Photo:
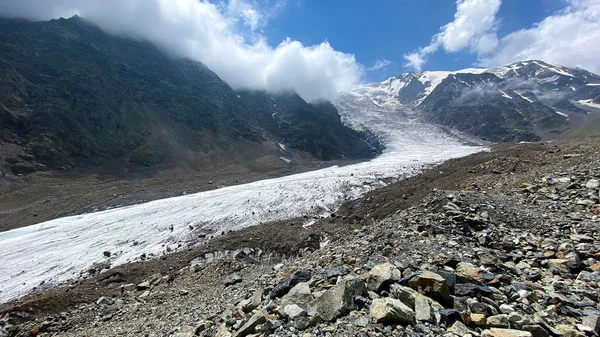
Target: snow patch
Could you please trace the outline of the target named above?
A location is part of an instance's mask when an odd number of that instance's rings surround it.
[[[574,101],[580,104],[595,108],[600,109],[600,104],[594,103],[592,99],[588,99],[586,100],[582,100]]]
[[[566,118],[569,118],[569,115],[565,113],[561,112],[557,110],[554,110],[556,114],[560,115]]]
[[[540,64],[539,62],[533,61],[531,61],[535,64],[541,67],[552,71],[558,74],[571,77],[575,77],[573,75],[561,69],[561,67],[552,65],[548,65],[548,66]]]
[[[533,101],[520,93],[516,91],[513,91],[523,99],[531,103],[533,103]]]
[[[503,91],[498,89],[502,94],[502,96],[506,98],[513,99],[512,97],[507,94]]]

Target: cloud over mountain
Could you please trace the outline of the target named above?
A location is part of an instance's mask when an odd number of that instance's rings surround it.
[[[244,0],[231,0],[225,4],[216,4],[205,1],[189,0],[105,0],[101,1],[87,0],[5,0],[0,3],[0,15],[37,20],[45,20],[61,17],[68,17],[76,14],[96,24],[109,33],[124,35],[154,43],[177,56],[185,57],[202,62],[233,87],[237,89],[251,89],[275,91],[294,91],[307,100],[334,99],[339,93],[349,89],[358,82],[363,72],[363,67],[357,63],[353,55],[337,51],[326,41],[316,45],[308,46],[289,38],[274,46],[270,46],[260,31],[268,17],[268,10],[262,11]]]

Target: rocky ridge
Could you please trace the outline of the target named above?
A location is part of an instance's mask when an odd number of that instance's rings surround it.
[[[0,336],[263,336],[429,336],[597,336],[600,331],[600,198],[600,156],[591,140],[586,154],[558,146],[548,145],[544,153],[558,162],[536,170],[518,169],[519,164],[534,167],[543,163],[522,164],[523,158],[514,162],[506,158],[493,158],[469,168],[465,179],[457,189],[434,190],[412,206],[398,209],[393,214],[379,218],[366,212],[356,215],[369,219],[348,235],[329,241],[326,237],[317,238],[318,243],[301,246],[294,257],[275,256],[259,258],[262,254],[249,248],[197,260],[193,265],[148,277],[144,282],[119,285],[120,295],[101,296],[95,301],[39,318],[25,307],[5,312],[0,324]],[[367,203],[379,198],[378,204],[386,201],[374,194],[360,202]],[[352,222],[350,216],[340,221]]]

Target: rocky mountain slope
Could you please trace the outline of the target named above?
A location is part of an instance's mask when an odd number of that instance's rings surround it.
[[[202,64],[173,58],[145,42],[108,35],[77,17],[46,22],[34,22],[0,19],[0,161],[3,171],[26,172],[48,168],[63,169],[79,166],[104,166],[111,164],[121,167],[146,166],[174,163],[188,163],[193,166],[202,167],[219,161],[242,162],[266,155],[285,156],[278,143],[288,145],[289,149],[309,154],[318,159],[366,158],[374,155],[378,149],[364,142],[360,134],[342,125],[336,110],[331,104],[309,104],[294,94],[272,95],[254,92],[237,93]]]
[[[598,222],[600,214],[600,156],[595,138],[580,141],[498,146],[490,153],[480,153],[447,162],[424,173],[370,193],[365,197],[347,204],[335,214],[305,228],[299,221],[260,225],[222,236],[202,246],[155,260],[117,267],[74,285],[37,294],[1,307],[0,336],[112,336],[116,335],[175,336],[389,336],[597,336],[600,331],[600,247]]]
[[[578,127],[586,121],[597,120],[600,112],[600,76],[584,70],[553,65],[537,60],[516,63],[498,68],[481,68],[465,69],[453,72],[441,71],[431,71],[419,73],[406,73],[381,82],[361,86],[339,99],[342,105],[352,104],[363,110],[385,109],[393,113],[409,111],[413,116],[436,124],[447,126],[490,141],[527,141],[554,138]]]

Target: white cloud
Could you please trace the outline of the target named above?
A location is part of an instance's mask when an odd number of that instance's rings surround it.
[[[62,16],[67,17],[77,14],[89,20],[108,32],[148,40],[177,55],[202,62],[233,87],[237,89],[253,89],[275,91],[292,90],[307,100],[334,99],[339,93],[350,89],[361,77],[363,69],[356,61],[353,55],[335,51],[327,41],[310,47],[288,38],[273,48],[260,33],[252,32],[252,41],[248,42],[236,28],[240,19],[251,31],[262,28],[269,17],[244,0],[231,0],[222,7],[206,1],[190,0],[18,0],[1,0],[0,13],[5,15],[40,20],[45,20]]]
[[[372,67],[371,67],[366,70],[372,71],[381,69],[386,67],[392,64],[392,62],[386,59],[377,59],[375,63]]]
[[[544,19],[530,28],[517,31],[503,37],[500,41],[497,49],[480,60],[481,64],[487,66],[494,66],[523,60],[536,59],[567,66],[580,67],[600,74],[600,0],[570,0],[566,8]]]
[[[442,48],[447,52],[456,52],[468,47],[473,51],[479,53],[486,53],[494,49],[498,42],[496,35],[497,24],[496,15],[500,7],[501,0],[456,0],[457,8],[453,21],[441,27],[440,32],[433,37],[431,42],[428,46],[421,48],[414,52],[403,56],[407,62],[405,66],[420,71],[428,56]]]

